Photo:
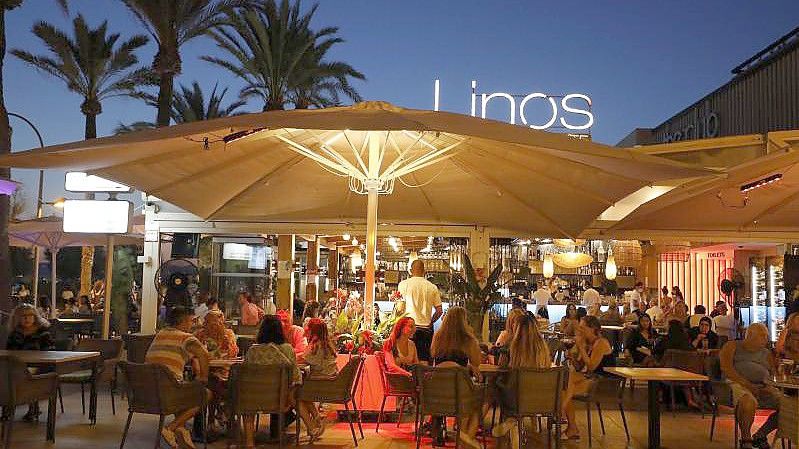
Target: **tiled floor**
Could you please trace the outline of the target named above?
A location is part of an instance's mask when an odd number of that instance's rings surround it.
[[[58,413],[55,446],[45,442],[45,423],[33,424],[19,421],[27,407],[20,407],[17,412],[11,447],[15,449],[34,449],[55,447],[60,449],[105,449],[119,447],[126,416],[126,402],[118,399],[116,416],[112,415],[109,395],[105,390],[100,394],[97,426],[90,426],[87,419],[81,413],[80,396],[76,387],[64,386],[66,413]],[[727,414],[721,416],[717,424],[716,437],[714,443],[708,440],[710,421],[709,414],[703,418],[699,413],[680,411],[675,416],[665,409],[662,415],[662,438],[664,447],[676,449],[712,449],[733,447],[733,430],[731,416]],[[359,447],[363,449],[376,449],[415,448],[412,422],[406,422],[398,430],[393,422],[383,424],[379,435],[375,433],[375,423],[364,424],[365,439],[360,441]],[[605,419],[606,435],[601,435],[597,417],[594,412],[594,433],[593,448],[597,449],[626,447],[627,443],[618,410],[606,406],[603,414]],[[629,401],[627,416],[632,439],[629,447],[646,448],[647,426],[645,406],[646,391],[639,389]],[[125,448],[136,449],[154,447],[157,424],[157,417],[136,414]],[[313,446],[320,449],[351,447],[353,443],[347,425],[343,423],[336,423]],[[583,438],[580,442],[571,442],[564,444],[565,448],[588,448],[585,409],[579,406],[578,418]],[[533,432],[528,447],[546,448],[546,439]],[[221,440],[208,446],[214,448],[226,448],[227,440]],[[430,439],[424,439],[421,447],[430,448]],[[309,446],[303,441],[302,445]]]

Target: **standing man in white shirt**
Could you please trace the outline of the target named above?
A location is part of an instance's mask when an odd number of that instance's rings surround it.
[[[585,309],[590,309],[593,305],[597,304],[601,305],[601,297],[598,291],[591,286],[587,281],[584,286],[587,287],[583,293],[583,305],[587,308]]]
[[[542,309],[546,309],[549,301],[553,298],[551,292],[547,286],[543,281],[537,288],[531,297],[534,299],[536,306],[536,314]]]
[[[716,301],[716,308],[711,315],[716,329],[715,330],[719,336],[725,336],[730,340],[735,340],[737,336],[737,328],[734,315],[732,314],[728,314],[729,310],[728,309],[727,302],[723,300]]]
[[[433,325],[441,316],[443,312],[441,297],[437,286],[425,278],[425,268],[422,259],[416,259],[411,266],[411,277],[399,283],[398,289],[404,300],[406,312],[416,323],[416,331],[413,338],[415,343],[419,359],[427,362],[431,361],[430,350],[433,334]]]

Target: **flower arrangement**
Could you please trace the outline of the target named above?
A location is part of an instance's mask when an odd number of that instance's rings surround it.
[[[336,337],[336,346],[339,353],[346,354],[368,355],[380,350],[382,346],[375,333],[368,329],[363,329],[351,334],[341,334]]]

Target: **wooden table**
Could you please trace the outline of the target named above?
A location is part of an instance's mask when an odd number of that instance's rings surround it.
[[[55,321],[57,322],[69,324],[94,324],[95,321],[94,318],[56,318]]]
[[[504,373],[508,371],[508,368],[502,367],[497,365],[489,364],[480,364],[479,369],[480,373],[486,375],[494,375]]]
[[[611,367],[603,369],[606,373],[637,381],[646,381],[648,384],[648,445],[649,449],[658,449],[661,447],[660,431],[660,406],[658,400],[657,387],[659,382],[705,381],[709,378],[706,376],[674,368],[639,368],[617,367]]]
[[[213,359],[209,361],[209,367],[214,368],[229,368],[234,365],[243,363],[245,361],[241,358],[237,358],[233,359]]]
[[[610,331],[614,331],[616,332],[625,330],[625,326],[611,325],[602,325],[601,328],[603,330]]]
[[[11,356],[15,357],[30,367],[42,368],[50,372],[54,372],[60,375],[84,369],[86,364],[91,364],[92,378],[90,393],[90,400],[89,417],[93,425],[96,424],[97,406],[97,380],[98,366],[102,360],[100,352],[59,351],[39,351],[17,350],[0,350],[0,356]],[[48,428],[48,438],[52,436],[50,434],[51,430]]]
[[[787,390],[799,390],[799,377],[795,376],[788,376],[778,377],[774,376],[768,383],[773,386],[780,389]]]

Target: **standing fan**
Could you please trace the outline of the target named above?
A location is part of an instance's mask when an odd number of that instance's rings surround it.
[[[724,297],[728,304],[735,306],[740,306],[740,292],[745,286],[745,280],[742,274],[737,270],[733,268],[725,268],[720,274],[718,278],[718,287],[719,291]]]
[[[199,271],[197,265],[186,259],[171,259],[161,264],[155,275],[155,286],[161,300],[168,310],[178,306],[191,308],[193,306],[190,293],[196,289],[199,277]]]

